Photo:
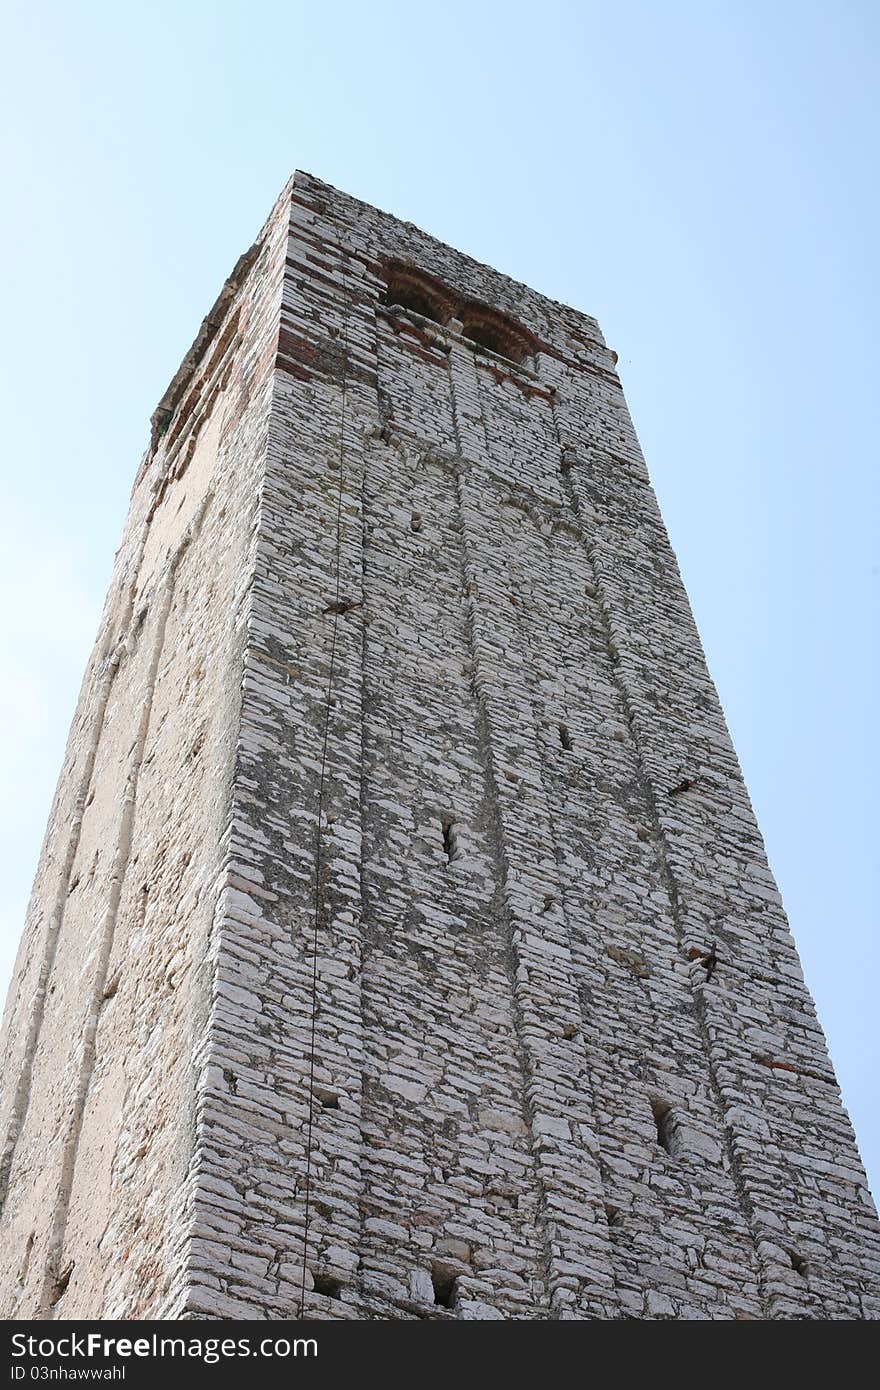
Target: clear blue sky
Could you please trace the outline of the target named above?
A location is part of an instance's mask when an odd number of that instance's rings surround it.
[[[94,634],[149,416],[238,254],[248,246],[292,168],[304,168],[597,318],[620,355],[620,372],[866,1160],[880,1191],[877,893],[877,763],[874,708],[878,396],[878,118],[880,7],[872,3],[677,3],[336,3],[38,3],[7,7],[0,101],[4,156],[2,395],[3,640],[0,943],[5,986],[84,663]]]

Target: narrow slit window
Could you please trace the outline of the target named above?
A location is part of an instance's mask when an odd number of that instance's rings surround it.
[[[559,724],[559,734],[560,744],[563,750],[568,751],[573,751],[574,747],[574,742],[568,727],[564,724]]]
[[[435,1304],[449,1309],[454,1305],[455,1298],[457,1277],[455,1271],[442,1264],[434,1264],[431,1274]]]
[[[63,1297],[69,1286],[75,1263],[71,1262],[63,1272],[55,1278],[50,1298],[49,1299],[50,1306],[54,1307]]]
[[[340,1298],[341,1285],[340,1281],[332,1276],[325,1273],[313,1273],[313,1284],[315,1292],[319,1294],[334,1299]]]
[[[444,818],[441,823],[443,846],[444,852],[448,862],[453,862],[458,856],[458,844],[454,820],[450,818]]]
[[[652,1111],[656,1127],[657,1141],[661,1148],[671,1156],[675,1156],[677,1145],[673,1110],[669,1103],[659,1099],[652,1102]]]

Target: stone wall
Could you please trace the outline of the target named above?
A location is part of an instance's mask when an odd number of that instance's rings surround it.
[[[255,513],[268,425],[287,203],[225,290],[201,334],[170,425],[155,440],[139,471],[106,605],[71,731],[5,1014],[2,1042],[0,1310],[5,1317],[155,1316],[186,1279],[185,1217],[196,1121],[193,1070],[205,1023],[213,957],[211,935],[230,806]]]
[[[9,1191],[2,1217],[10,1316],[60,1316],[330,1318],[869,1318],[878,1316],[879,1230],[863,1171],[608,349],[596,324],[301,173],[225,291],[159,410],[58,790],[6,1022]]]

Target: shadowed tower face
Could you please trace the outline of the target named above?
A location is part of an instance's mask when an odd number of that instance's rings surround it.
[[[880,1245],[865,1177],[613,364],[596,324],[307,175],[297,173],[228,282],[155,415],[54,803],[4,1024],[0,1170],[3,1316],[56,1318],[247,1317],[380,1318],[876,1318]]]

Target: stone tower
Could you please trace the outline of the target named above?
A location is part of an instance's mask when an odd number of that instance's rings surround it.
[[[873,1318],[880,1309],[878,1226],[862,1167],[615,371],[597,324],[304,174],[296,174],[226,285],[155,413],[48,828],[2,1034],[2,1314],[8,1318],[297,1317],[410,1319]]]

